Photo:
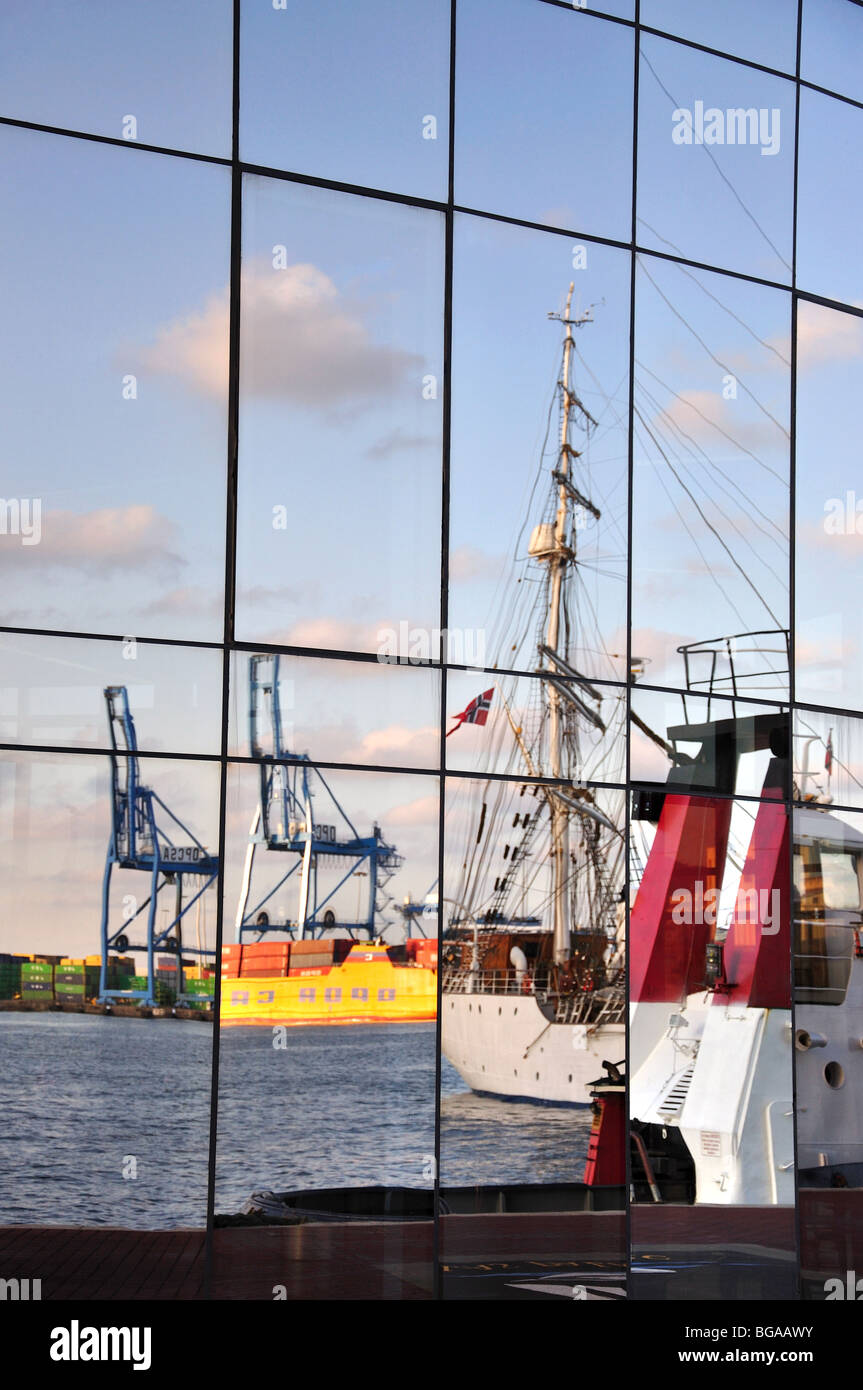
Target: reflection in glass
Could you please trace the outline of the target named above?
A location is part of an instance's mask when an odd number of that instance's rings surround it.
[[[457,137],[455,155],[455,200],[463,206],[621,240],[628,239],[631,225],[633,30],[575,10],[528,0],[498,0],[492,11],[486,0],[459,0],[456,71]]]
[[[635,793],[630,851],[633,896],[628,943],[630,966],[630,1107],[634,1204],[631,1211],[632,1295],[644,1299],[795,1298],[797,1280],[794,1223],[794,1153],[790,985],[789,840],[786,802],[787,757],[774,756],[767,766],[760,803],[735,802],[726,795],[697,795],[671,777],[665,791]]]
[[[627,430],[630,261],[624,252],[463,216],[456,221],[454,267],[453,388],[449,592],[451,629],[462,638],[463,655],[450,656],[458,664],[534,672],[546,660],[538,651],[553,568],[543,556],[541,539],[556,522],[564,474],[569,515],[560,649],[570,666],[589,680],[625,680],[626,640]],[[563,410],[564,367],[571,397],[568,412]]]
[[[440,622],[440,482],[443,309],[443,218],[436,212],[250,176],[245,180],[236,630],[239,639],[334,650],[410,654],[418,644],[428,660]]]
[[[546,716],[549,688],[546,678],[502,676],[498,673],[449,671],[446,694],[450,708],[446,746],[448,769],[483,774],[523,774],[529,764],[536,772],[548,765],[544,746],[548,737],[548,720]],[[625,779],[625,686],[591,685],[562,676],[557,687],[563,701],[569,700],[573,713],[572,734],[581,780],[621,784]],[[481,719],[483,703],[488,705],[485,721]],[[493,683],[477,697],[478,687]],[[479,721],[475,706],[480,698]]]
[[[790,385],[789,298],[779,292],[642,256],[637,287],[634,515],[639,519],[633,533],[633,658],[645,664],[649,683],[679,687],[710,680],[717,691],[772,699],[787,693],[790,551],[788,534]]]
[[[584,785],[448,779],[443,920],[441,1184],[445,1207],[442,1238],[446,1298],[502,1297],[511,1287],[536,1288],[537,1277],[558,1293],[575,1283],[589,1285],[589,1295],[622,1285],[625,1186],[625,991],[623,959],[624,794]],[[620,1212],[620,1222],[596,1213]]]
[[[322,660],[283,654],[233,653],[230,753],[250,756],[250,717],[256,687],[273,680],[273,659],[279,690],[282,753],[302,753],[316,761],[436,769],[440,761],[440,717],[439,674],[435,669],[396,662]]]
[[[180,932],[174,924],[179,872],[171,857],[197,847],[212,855],[218,843],[219,768],[217,764],[120,756],[114,780],[107,757],[3,752],[0,761],[2,928],[0,935],[0,1025],[3,1035],[3,1109],[14,1120],[0,1137],[4,1219],[36,1226],[60,1224],[159,1229],[204,1226],[206,1209],[212,1002],[215,985],[216,893],[214,884],[194,904],[188,892]],[[136,789],[139,809],[153,791],[163,872],[154,874],[154,841],[144,820],[134,848],[126,843],[123,863],[115,863],[105,903],[112,930],[110,951],[105,954],[100,937],[106,858],[118,843],[111,833],[112,790],[119,782]],[[158,893],[150,937],[147,922],[152,888]]]
[[[247,163],[443,201],[447,193],[450,7],[446,0],[370,0],[360,6],[346,6],[339,0],[292,0],[290,7],[244,5],[242,12],[241,156]]]
[[[242,1297],[271,1299],[274,1284],[284,1284],[289,1298],[423,1297],[431,1290],[432,1193],[435,1168],[435,1022],[437,1007],[437,778],[395,774],[324,772],[302,758],[283,766],[268,761],[277,713],[263,668],[258,721],[261,763],[230,769],[225,921],[229,923],[222,956],[219,1135],[216,1214],[215,1289],[231,1282],[235,1258],[246,1237],[254,1241],[255,1269],[244,1282]],[[353,1220],[295,1229],[298,1212],[328,1222],[338,1213]],[[252,1232],[235,1231],[242,1210],[255,1212],[254,1225],[282,1228]]]
[[[797,706],[795,710],[795,799],[804,802],[826,802],[844,806],[863,806],[863,720],[834,710],[827,712]]]
[[[801,79],[859,101],[863,96],[859,57],[860,45],[863,40],[863,17],[860,6],[843,0],[802,0]]]
[[[674,252],[691,260],[787,283],[791,277],[795,102],[792,82],[665,40],[646,35],[642,38],[639,96],[638,242],[645,247]]]
[[[230,173],[224,168],[111,147],[3,127],[0,142],[10,188],[0,215],[4,247],[0,286],[10,331],[4,335],[0,371],[6,402],[3,562],[15,570],[17,583],[5,585],[1,619],[5,625],[220,641],[223,632]]]
[[[798,307],[798,356],[796,482],[796,694],[801,700],[855,709],[863,703],[863,648],[860,641],[859,578],[859,550],[863,524],[863,494],[858,501],[859,467],[856,439],[856,402],[863,383],[863,319],[802,301]]]
[[[687,0],[641,0],[640,13],[641,24],[756,63],[793,74],[796,60],[797,0],[763,0],[755,7],[746,0],[730,0],[721,7],[693,5]]]
[[[794,955],[795,1055],[802,1272],[804,1298],[845,1298],[847,1271],[856,1269],[863,1258],[863,1219],[859,1200],[863,1179],[863,1112],[861,1106],[863,1071],[863,956],[863,816],[831,808],[827,793],[813,791],[807,804],[794,809]]]
[[[863,206],[863,110],[810,90],[801,89],[800,113],[797,285],[803,290],[857,306],[863,298],[863,276],[859,254],[859,229]]]
[[[89,0],[86,5],[69,6],[61,0],[44,0],[41,4],[7,7],[0,11],[0,116],[141,143],[225,157],[230,156],[232,75],[232,6],[229,0],[185,0],[182,6],[170,0],[149,0],[145,6],[106,0]]]
[[[768,764],[777,751],[786,754],[788,733],[788,715],[761,704],[729,699],[715,693],[703,696],[698,690],[676,693],[636,688],[632,690],[630,776],[639,783],[676,783],[704,791],[712,788],[735,796],[760,796]]]
[[[222,653],[218,650],[139,642],[132,638],[114,641],[93,641],[21,634],[0,634],[0,741],[10,743],[97,747],[108,746],[104,692],[106,687],[126,685],[134,712],[139,749],[152,752],[218,753],[221,741]]]

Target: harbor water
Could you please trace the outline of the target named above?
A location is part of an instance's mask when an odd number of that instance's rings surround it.
[[[0,1137],[0,1173],[16,1176],[0,1180],[0,1222],[8,1223],[98,1225],[146,1228],[198,1227],[205,1221],[210,1119],[212,1025],[57,1013],[0,1013],[0,1103],[5,1118]],[[226,1028],[221,1039],[215,1212],[236,1212],[254,1190],[374,1185],[432,1186],[434,1167],[435,1024],[287,1028],[280,1035],[267,1028]],[[582,1176],[590,1126],[590,1111],[519,1104],[473,1095],[444,1060],[441,1105],[441,1183],[446,1186],[578,1181]]]

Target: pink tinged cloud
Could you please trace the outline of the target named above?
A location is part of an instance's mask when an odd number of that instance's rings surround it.
[[[278,271],[264,262],[254,262],[244,272],[241,292],[242,348],[240,375],[242,395],[281,399],[306,408],[324,411],[342,402],[369,403],[396,390],[411,373],[418,383],[423,359],[419,355],[375,342],[359,310],[348,306],[332,279],[311,264],[294,264]],[[212,296],[201,310],[169,323],[158,334],[154,343],[139,354],[143,369],[176,377],[204,395],[223,399],[227,393],[229,297],[227,287]]]
[[[148,504],[137,504],[119,508],[109,508],[80,513],[45,507],[42,516],[42,537],[39,547],[32,547],[40,569],[51,567],[72,569],[92,575],[102,575],[133,568],[153,570],[161,576],[175,575],[186,563],[176,546],[178,527]],[[10,556],[16,567],[20,565],[19,553],[0,549],[0,564]]]

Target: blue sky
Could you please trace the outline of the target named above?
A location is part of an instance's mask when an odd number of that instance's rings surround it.
[[[219,641],[222,612],[230,194],[228,169],[4,127],[0,141],[9,192],[1,211],[2,265],[5,494],[43,499],[43,542],[35,547],[2,537],[7,624]],[[632,30],[535,0],[459,4],[456,197],[473,207],[572,228],[575,237],[458,216],[455,226],[450,626],[488,632],[488,661],[502,660],[506,627],[493,623],[512,557],[520,554],[559,356],[560,327],[548,321],[574,278],[577,308],[594,304],[594,323],[578,331],[577,385],[601,425],[581,465],[606,529],[580,535],[587,587],[614,675],[623,674],[629,254],[581,241],[583,234],[629,237]],[[439,623],[441,398],[423,399],[422,380],[442,376],[443,218],[436,212],[250,176],[245,189],[237,630],[240,637],[373,652],[382,625]],[[634,622],[651,679],[679,679],[678,642],[769,623],[762,599],[782,618],[782,566],[787,501],[789,296],[705,271],[696,278],[649,257],[639,277],[636,313],[640,410],[653,433],[686,430],[726,476],[704,462],[687,466],[741,528],[757,598],[677,484],[670,484],[691,536],[659,481],[669,470],[643,428],[636,445]],[[265,3],[244,6],[244,157],[441,198],[446,140],[446,6],[369,5],[317,39],[321,5],[276,12]],[[229,6],[114,5],[80,8],[48,4],[0,17],[2,113],[116,135],[123,114],[138,114],[140,139],[219,155],[229,152]],[[642,51],[676,102],[781,108],[781,150],[674,145],[671,102],[645,64],[641,70],[639,240],[784,283],[791,242],[791,84],[647,35]],[[836,631],[848,674],[836,697],[855,700],[861,671],[852,601],[860,541],[823,542],[823,503],[856,486],[855,430],[845,403],[857,398],[861,348],[856,319],[805,309],[800,384],[798,509],[808,529],[798,539],[798,617],[817,638]],[[120,652],[39,638],[2,644],[2,719],[22,718],[21,683],[57,735],[83,747],[101,741],[100,686],[128,678],[147,747],[211,751],[218,674],[209,655],[147,649],[131,677]],[[308,662],[295,670],[296,738],[313,753],[431,766],[435,747],[434,684],[415,673],[330,666],[328,685]],[[803,288],[859,303],[859,111],[805,91],[802,98],[799,281]],[[846,61],[859,11],[805,0],[803,71],[850,92],[856,77]],[[778,41],[771,61],[786,67],[788,25],[777,2],[718,30],[693,26],[690,9],[650,0],[643,17],[705,43]],[[436,814],[425,792],[390,779],[382,805],[411,821],[416,863],[409,890],[427,888],[424,848]],[[106,768],[68,795],[103,855]],[[726,401],[715,353],[750,391]],[[461,732],[456,759],[468,770],[482,731]],[[370,75],[373,34],[388,33],[387,63]],[[458,709],[486,684],[467,675],[452,692]],[[417,122],[438,113],[438,140],[422,141]],[[647,273],[709,346],[702,346],[662,299]],[[823,671],[798,687],[815,700],[825,692]],[[700,567],[699,549],[722,575],[723,595]],[[137,400],[122,399],[123,376],[137,376]],[[587,267],[573,268],[573,246],[587,245]],[[288,525],[273,529],[273,507],[283,505]]]

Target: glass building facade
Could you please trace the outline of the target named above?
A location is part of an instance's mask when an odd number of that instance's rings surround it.
[[[855,0],[686,3],[681,0],[364,0],[192,0],[9,7],[0,17],[0,123],[5,474],[0,516],[0,813],[3,819],[0,1032],[4,1042],[3,1226],[152,1232],[166,1251],[153,1297],[484,1299],[567,1293],[579,1299],[821,1299],[863,1263],[863,664],[857,602],[863,503],[856,500],[856,392],[863,379],[863,7]]]

